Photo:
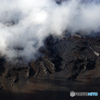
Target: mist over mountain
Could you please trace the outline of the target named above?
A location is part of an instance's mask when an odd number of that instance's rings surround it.
[[[100,30],[100,0],[0,0],[0,100],[42,100],[40,99],[47,100],[69,100],[73,98],[69,96],[71,91],[79,92],[83,93],[84,92],[95,92],[99,93],[100,89]],[[82,100],[89,100],[88,96],[82,98],[77,96],[75,100],[81,99]],[[95,100],[100,100],[99,95]],[[90,97],[92,100],[96,97]]]
[[[0,55],[5,57],[10,60],[10,59],[15,58],[21,57],[29,61],[29,60],[34,59],[39,56],[41,55],[38,51],[38,49],[42,46],[44,46],[44,42],[47,36],[48,37],[49,35],[58,36],[63,36],[65,30],[69,31],[71,35],[73,35],[77,32],[80,31],[84,31],[85,36],[86,35],[90,35],[92,31],[93,32],[99,32],[100,30],[100,4],[98,0],[51,0],[16,0],[0,0]],[[88,1],[90,3],[85,3]]]

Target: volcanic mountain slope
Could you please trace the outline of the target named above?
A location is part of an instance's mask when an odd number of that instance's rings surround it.
[[[100,75],[100,59],[99,55],[100,49],[100,39],[90,38],[69,37],[61,39],[55,38],[54,38],[51,36],[49,36],[45,41],[45,48],[43,47],[40,48],[40,51],[43,55],[39,58],[36,60],[32,61],[28,63],[21,60],[19,62],[13,63],[7,61],[3,58],[1,56],[0,61],[0,89],[1,93],[3,93],[4,90],[8,91],[26,93],[34,93],[31,91],[39,90],[44,91],[42,90],[61,91],[70,91],[72,88],[70,85],[73,84],[73,88],[75,90],[78,84],[83,84],[87,85],[85,87],[86,90],[88,90],[87,84],[91,85],[94,84],[99,83]],[[94,86],[95,89],[99,90],[99,88],[95,87]],[[4,95],[4,94],[1,94],[1,98]],[[82,88],[83,90],[85,89],[84,88]]]

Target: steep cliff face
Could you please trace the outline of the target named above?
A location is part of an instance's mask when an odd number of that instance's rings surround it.
[[[51,36],[52,37],[47,38],[45,42],[45,47],[47,48],[40,48],[40,52],[42,53],[42,56],[36,60],[32,61],[31,61],[28,63],[21,60],[20,61],[15,63],[7,62],[4,58],[0,58],[0,91],[8,90],[13,92],[32,93],[34,92],[31,92],[37,90],[41,91],[45,90],[56,91],[69,91],[72,89],[78,90],[75,88],[79,85],[85,85],[84,86],[87,91],[88,89],[87,85],[88,83],[91,87],[95,82],[95,84],[99,84],[100,72],[100,59],[99,55],[100,49],[99,44],[100,46],[100,39],[90,38],[89,38],[69,37],[61,39],[55,39]],[[94,87],[94,88],[98,90],[97,87]],[[73,87],[73,88],[71,87],[72,85]],[[81,89],[85,90],[84,89],[84,88]]]

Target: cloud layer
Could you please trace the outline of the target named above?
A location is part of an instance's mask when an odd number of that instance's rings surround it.
[[[100,31],[100,6],[99,1],[95,0],[85,0],[85,2],[81,0],[0,0],[0,55],[5,56],[10,59],[20,57],[26,58],[24,59],[29,60],[37,58],[35,56],[35,55],[39,55],[38,53],[38,49],[42,46],[44,45],[44,41],[46,37],[50,35],[50,34],[58,36],[63,35],[63,32],[66,30],[70,31],[73,34],[78,31],[84,31],[88,36],[92,31],[96,32]],[[58,2],[60,3],[55,3]]]

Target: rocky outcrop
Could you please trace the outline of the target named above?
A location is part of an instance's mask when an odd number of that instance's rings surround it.
[[[100,62],[99,64],[100,57],[95,54],[94,51],[99,53],[100,49],[96,49],[97,47],[95,46],[99,46],[100,42],[98,39],[92,38],[83,38],[69,37],[62,39],[53,38],[51,35],[46,41],[45,43],[46,49],[41,47],[40,52],[44,55],[39,58],[33,61],[28,62],[22,61],[21,60],[16,62],[17,63],[12,63],[7,61],[3,58],[0,58],[0,89],[7,89],[12,91],[18,91],[19,89],[24,90],[27,86],[29,90],[40,89],[41,89],[39,84],[38,87],[33,86],[32,84],[36,84],[35,85],[40,83],[43,84],[46,82],[49,84],[51,83],[56,87],[54,84],[59,84],[59,82],[61,82],[60,84],[61,90],[64,89],[62,84],[72,81],[91,82],[89,81],[93,82],[100,77]],[[58,79],[60,81],[56,83],[55,83]],[[46,88],[46,85],[43,87]]]

